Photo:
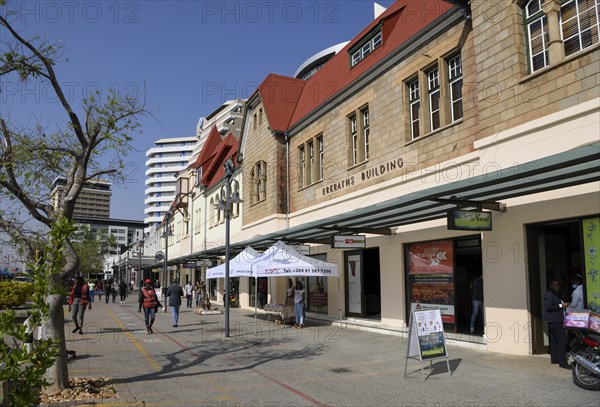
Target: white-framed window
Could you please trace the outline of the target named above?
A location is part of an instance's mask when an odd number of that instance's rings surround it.
[[[314,144],[312,140],[308,142],[307,141],[308,159],[307,181],[308,183],[312,183],[313,182],[315,167],[315,163]]]
[[[322,180],[323,176],[323,137],[322,134],[309,139],[298,147],[299,173],[299,187],[302,188],[310,185]]]
[[[210,198],[209,208],[209,212],[210,218],[209,222],[207,222],[210,226],[210,227],[214,226],[215,222],[214,220],[216,216],[216,208],[217,202],[216,204],[213,197]]]
[[[561,6],[561,34],[562,34],[565,56],[569,56],[598,43],[600,27],[599,22],[599,13],[598,0],[571,0],[564,2]]]
[[[530,0],[525,7],[525,23],[527,31],[528,40],[529,62],[531,73],[548,66],[548,50],[549,38],[547,20],[542,11],[542,0]]]
[[[559,20],[559,27],[549,26],[550,22],[543,10],[544,0],[529,0],[524,8],[525,31],[527,35],[528,57],[530,72],[535,72],[545,67],[561,61],[549,61],[549,32],[559,31],[563,42],[564,56],[568,57],[593,45],[598,44],[600,28],[599,0],[561,0]]]
[[[419,124],[420,122],[420,91],[419,82],[417,78],[416,80],[409,82],[408,86],[409,94],[410,118],[410,123],[411,139],[415,139],[420,136]]]
[[[369,137],[370,133],[369,116],[369,111],[368,107],[361,110],[362,122],[363,125],[362,130],[363,134],[364,152],[364,159],[367,160],[369,159]]]
[[[381,27],[380,27],[365,36],[364,40],[361,41],[356,45],[349,50],[351,66],[352,67],[358,64],[361,60],[365,58],[376,49],[382,45],[382,36]]]
[[[323,136],[317,136],[316,141],[317,139],[318,159],[318,175],[317,177],[319,181],[323,179],[324,161],[323,162],[324,157],[324,153]]]
[[[449,80],[451,121],[453,122],[463,117],[462,92],[463,81],[462,76],[462,63],[461,56],[460,54],[453,57],[448,60],[448,76]]]
[[[427,72],[429,99],[430,130],[433,131],[440,127],[441,123],[440,116],[440,92],[439,71],[437,67],[436,67]]]
[[[352,165],[356,165],[358,162],[358,141],[357,122],[356,115],[354,114],[349,117],[350,124],[351,140],[351,147]]]
[[[357,165],[368,160],[370,152],[370,113],[368,104],[360,107],[355,111],[348,115],[348,132],[349,130],[348,141],[349,150],[348,161],[350,166]]]
[[[300,171],[300,175],[301,187],[303,187],[307,185],[306,172],[306,154],[305,147],[306,146],[302,145],[299,148],[299,153]]]

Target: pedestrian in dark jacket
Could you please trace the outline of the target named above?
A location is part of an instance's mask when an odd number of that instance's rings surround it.
[[[167,290],[166,295],[168,299],[168,304],[170,308],[172,316],[173,323],[173,327],[177,327],[179,318],[179,311],[181,304],[181,299],[184,294],[182,287],[173,281]]]
[[[127,283],[124,282],[126,281],[121,281],[119,284],[120,303],[124,303],[126,299],[127,293]]]
[[[549,347],[551,358],[551,364],[558,364],[563,368],[570,369],[567,363],[566,352],[567,338],[563,327],[564,317],[564,310],[568,307],[569,303],[562,301],[559,294],[560,288],[558,281],[552,280],[544,297],[543,312],[543,320],[548,323],[549,333]]]

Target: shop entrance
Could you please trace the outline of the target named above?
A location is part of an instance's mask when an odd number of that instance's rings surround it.
[[[345,252],[345,294],[346,302],[345,307],[347,316],[366,318],[381,319],[381,298],[379,248],[359,250]]]
[[[560,296],[565,300],[569,300],[571,291],[569,283],[570,277],[576,274],[582,274],[582,245],[581,238],[582,234],[579,221],[565,221],[526,226],[528,273],[529,283],[530,309],[532,324],[532,353],[537,354],[548,354],[548,336],[547,327],[542,320],[543,299],[549,283],[553,280],[558,280],[561,290]]]
[[[444,330],[448,332],[482,335],[484,330],[484,314],[483,305],[476,316],[473,333],[470,324],[473,308],[473,296],[475,281],[482,273],[481,239],[479,235],[475,235],[452,239],[446,239],[406,244],[405,248],[407,292],[406,296],[407,306],[407,320],[409,320],[411,311],[417,309],[440,309]],[[481,296],[477,299],[483,304],[485,300],[482,295],[483,279],[479,283]]]
[[[473,308],[473,295],[477,285],[476,280],[482,273],[481,241],[479,236],[472,236],[464,238],[455,239],[455,265],[454,276],[456,304],[456,332],[461,333],[469,333],[477,335],[483,335],[484,329],[484,308],[482,307],[476,315],[474,326],[474,332],[470,332],[470,324]]]

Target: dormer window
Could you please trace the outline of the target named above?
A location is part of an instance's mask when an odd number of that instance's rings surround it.
[[[365,38],[352,47],[349,52],[351,61],[350,61],[352,68],[376,49],[381,46],[382,42],[382,38],[381,27],[379,27],[366,36]]]

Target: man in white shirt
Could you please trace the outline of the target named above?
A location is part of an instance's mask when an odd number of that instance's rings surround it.
[[[188,282],[184,289],[187,301],[187,308],[192,308],[192,301],[193,291],[193,287],[189,281]]]
[[[574,290],[572,293],[572,300],[570,304],[569,308],[584,308],[583,297],[583,289],[581,277],[580,275],[576,275],[571,278],[571,283]]]

